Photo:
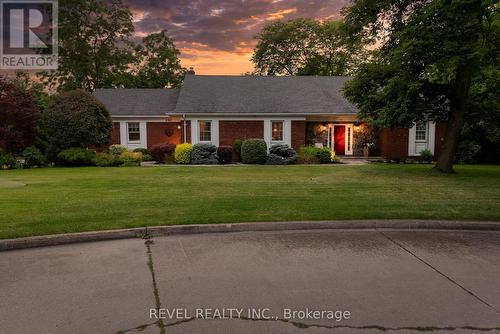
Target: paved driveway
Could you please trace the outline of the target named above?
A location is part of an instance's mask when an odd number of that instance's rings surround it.
[[[62,246],[0,253],[0,333],[323,333],[417,333],[422,330],[438,333],[500,333],[500,232],[404,231],[365,231],[327,231],[271,232],[170,236],[151,240],[126,240]]]

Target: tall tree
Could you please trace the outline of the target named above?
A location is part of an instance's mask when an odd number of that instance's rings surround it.
[[[347,84],[345,90],[346,96],[359,107],[361,116],[380,125],[394,127],[398,126],[409,127],[416,122],[430,120],[443,120],[447,122],[445,137],[436,166],[438,170],[449,173],[453,171],[453,161],[465,116],[469,112],[471,104],[471,87],[477,84],[485,67],[492,65],[498,69],[499,27],[499,3],[495,0],[353,0],[353,4],[345,10],[347,25],[354,36],[376,40],[380,46],[373,54],[372,61],[361,66],[354,79]]]
[[[38,110],[30,95],[0,75],[0,150],[12,153],[17,153],[26,147],[32,144],[35,139],[36,125],[36,121],[38,114]]]
[[[271,75],[344,75],[354,68],[360,51],[359,47],[360,43],[352,43],[343,22],[329,21],[322,22],[310,19],[298,19],[285,22],[278,21],[267,24],[257,36],[258,42],[252,57],[256,74]]]
[[[137,67],[137,71],[135,75],[135,86],[143,88],[161,88],[180,87],[182,83],[186,70],[182,68],[179,58],[180,52],[176,47],[174,43],[167,34],[166,29],[160,32],[151,34],[142,39],[142,44],[137,47],[138,62]]]
[[[34,102],[37,106],[40,112],[43,112],[47,107],[50,100],[50,96],[45,90],[43,84],[33,79],[28,72],[18,71],[14,80],[13,79],[13,84],[17,87],[31,96]]]
[[[100,0],[60,0],[59,5],[59,67],[56,71],[42,73],[41,76],[44,82],[60,90],[68,90],[80,88],[91,91],[97,88],[108,87],[113,87],[120,78],[128,69],[129,64],[132,60],[132,49],[129,40],[134,30],[131,11],[122,4],[121,0],[104,1]]]

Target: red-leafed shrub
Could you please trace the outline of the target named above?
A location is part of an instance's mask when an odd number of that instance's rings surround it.
[[[7,152],[14,153],[18,153],[34,142],[36,133],[36,119],[38,115],[38,110],[30,95],[24,92],[8,81],[4,77],[0,76],[0,148]]]
[[[172,156],[175,150],[176,146],[175,144],[167,143],[161,143],[163,144],[158,144],[153,146],[150,150],[151,155],[156,162],[161,163],[165,163],[168,158]]]
[[[232,155],[233,151],[232,147],[228,146],[222,146],[217,148],[217,153],[219,161],[219,164],[231,164],[232,162]]]

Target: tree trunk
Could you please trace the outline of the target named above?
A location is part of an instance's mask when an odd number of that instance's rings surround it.
[[[457,148],[460,134],[464,121],[464,117],[468,101],[472,75],[473,70],[471,65],[465,64],[458,69],[450,103],[450,116],[446,127],[445,136],[435,168],[440,171],[446,173],[453,173],[453,163]]]

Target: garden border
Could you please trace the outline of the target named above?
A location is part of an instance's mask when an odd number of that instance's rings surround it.
[[[4,251],[87,242],[91,242],[122,239],[141,238],[185,234],[220,233],[259,231],[286,231],[309,230],[345,230],[382,229],[415,230],[458,230],[481,231],[500,231],[500,222],[455,221],[443,220],[340,220],[338,221],[304,221],[282,222],[239,223],[229,224],[204,224],[182,225],[159,226],[76,233],[40,236],[0,240],[0,251]]]

